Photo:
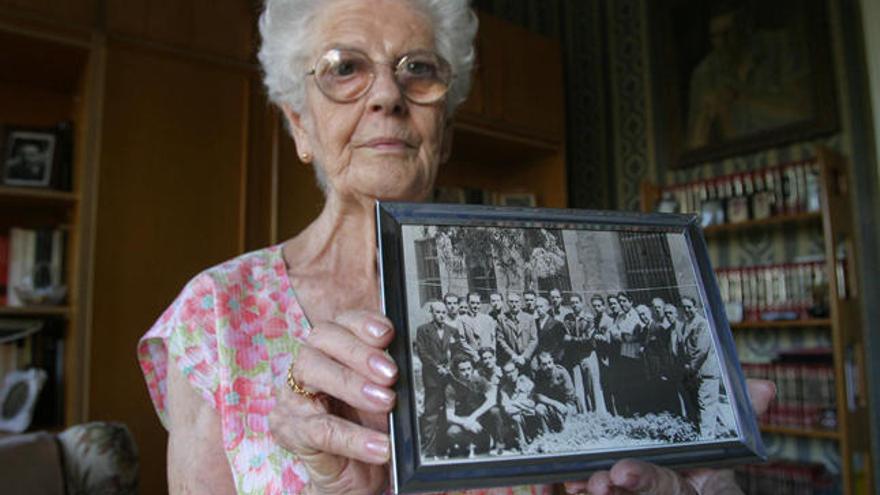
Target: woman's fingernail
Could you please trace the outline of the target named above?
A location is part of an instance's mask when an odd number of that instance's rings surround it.
[[[397,369],[396,365],[383,356],[374,355],[369,358],[369,366],[376,372],[386,378],[390,379],[396,377]]]
[[[390,327],[386,324],[374,321],[367,322],[367,330],[372,336],[376,338],[380,338],[387,334],[390,330]]]
[[[375,385],[371,383],[365,383],[362,389],[363,394],[373,400],[386,404],[391,404],[394,399],[394,394],[386,389]]]
[[[375,456],[385,460],[388,456],[389,452],[389,444],[388,440],[383,438],[384,439],[374,439],[368,440],[365,444],[366,450]]]

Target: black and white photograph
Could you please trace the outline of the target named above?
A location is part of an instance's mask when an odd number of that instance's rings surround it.
[[[585,224],[530,221],[521,226],[506,220],[496,225],[409,223],[400,226],[401,287],[394,289],[405,302],[411,397],[419,466],[449,466],[506,460],[529,460],[589,454],[656,452],[660,449],[738,442],[744,435],[723,369],[730,367],[721,360],[705,290],[687,234],[675,229],[637,229]]]
[[[51,132],[42,132],[27,130],[10,130],[6,135],[3,152],[3,185],[49,187],[51,182],[53,164],[55,160],[56,146],[56,135]]]

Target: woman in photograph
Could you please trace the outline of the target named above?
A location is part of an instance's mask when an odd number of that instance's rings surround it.
[[[301,161],[312,165],[327,198],[322,213],[307,229],[282,244],[243,255],[197,275],[139,343],[139,358],[158,414],[169,431],[168,472],[170,493],[317,494],[375,494],[387,490],[391,446],[387,432],[387,415],[395,403],[393,388],[400,371],[384,352],[396,332],[379,310],[374,200],[422,201],[430,196],[439,165],[449,156],[452,113],[467,95],[474,56],[473,41],[478,23],[466,0],[268,0],[260,21],[262,44],[259,55],[270,97],[284,112]],[[609,472],[596,473],[587,481],[569,484],[569,490],[591,492],[712,493],[735,486],[729,471],[697,471],[683,475],[642,462],[622,461]],[[552,487],[503,488],[492,493],[551,493]],[[766,386],[753,389],[757,409],[763,410],[772,390]]]

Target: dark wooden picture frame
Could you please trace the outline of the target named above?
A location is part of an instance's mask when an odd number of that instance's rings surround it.
[[[825,0],[782,0],[770,2],[754,0],[670,0],[648,3],[654,109],[654,123],[658,163],[671,169],[684,167],[834,133],[839,127],[828,11]]]
[[[392,477],[394,493],[402,493],[553,482],[584,477],[592,471],[610,468],[616,458],[631,457],[675,467],[751,462],[764,458],[765,454],[732,337],[696,216],[464,205],[377,203],[377,222],[383,310],[398,330],[389,351],[402,370],[396,387],[397,403],[389,419],[393,446]],[[717,363],[720,387],[719,416],[700,414],[698,422],[710,417],[712,432],[705,434],[702,425],[672,438],[662,425],[675,425],[688,420],[680,393],[663,393],[644,386],[643,396],[621,390],[603,411],[579,408],[574,397],[557,428],[542,429],[523,445],[521,434],[515,448],[495,439],[453,443],[454,430],[444,428],[444,448],[432,442],[426,413],[430,399],[442,398],[448,415],[460,392],[427,387],[423,346],[433,315],[443,310],[436,300],[467,283],[468,291],[480,291],[486,279],[485,267],[521,274],[492,276],[497,282],[482,302],[489,302],[494,294],[538,290],[538,320],[536,338],[540,341],[547,319],[545,295],[554,296],[543,281],[557,282],[563,272],[570,282],[562,293],[588,299],[593,295],[618,298],[624,290],[633,303],[650,304],[660,296],[692,317],[697,313],[705,320],[703,336],[711,341],[708,362]],[[449,346],[447,380],[476,380],[456,347]],[[575,344],[554,344],[529,371],[526,363],[523,373],[531,373],[537,395],[541,373],[556,370],[545,355]],[[601,373],[620,384],[629,383],[627,367],[610,363]],[[527,263],[488,253],[499,248],[530,254]],[[441,317],[439,340],[458,335]],[[455,243],[466,243],[473,259],[453,252]],[[498,378],[498,406],[502,407],[502,380],[512,377],[506,374]],[[484,268],[477,278],[469,268],[478,264]],[[454,237],[439,241],[437,231]],[[487,403],[492,401],[493,392],[485,390]],[[640,434],[626,425],[638,423]],[[639,400],[643,412],[636,412],[635,400]],[[443,265],[426,268],[429,260]],[[603,384],[596,398],[609,388]],[[533,266],[525,276],[522,266]],[[474,369],[484,363],[471,360]],[[554,363],[569,362],[554,356]],[[634,312],[644,311],[632,303]]]

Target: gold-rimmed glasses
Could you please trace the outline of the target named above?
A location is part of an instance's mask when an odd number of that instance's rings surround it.
[[[333,48],[329,50],[320,57],[311,71],[306,74],[314,76],[317,86],[325,96],[336,102],[345,103],[356,101],[369,91],[376,78],[378,65],[390,65],[393,70],[394,79],[404,95],[409,101],[419,104],[432,104],[442,99],[448,91],[453,77],[450,64],[436,53],[429,51],[417,51],[406,54],[390,63],[375,62],[363,52],[352,49]]]

